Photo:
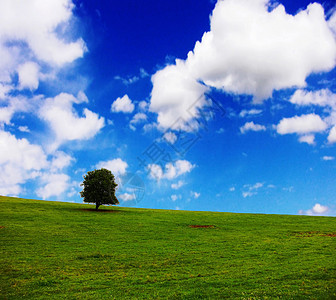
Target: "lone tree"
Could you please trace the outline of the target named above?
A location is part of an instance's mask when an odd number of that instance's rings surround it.
[[[83,202],[92,203],[96,203],[96,211],[100,205],[107,204],[115,205],[120,204],[115,195],[115,192],[117,185],[115,182],[115,178],[113,174],[108,170],[103,168],[98,170],[90,171],[84,176],[84,182],[80,185],[84,187],[80,193],[82,198],[84,198]]]

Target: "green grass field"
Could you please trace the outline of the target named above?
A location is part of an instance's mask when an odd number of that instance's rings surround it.
[[[75,299],[99,299],[103,298],[132,299],[160,298],[165,299],[217,299],[221,298],[256,299],[278,298],[289,299],[329,299],[336,298],[336,219],[330,217],[242,214],[158,210],[112,207],[101,207],[97,213],[92,205],[86,205],[0,197],[0,240],[1,246],[0,269],[0,299],[48,299],[52,298]]]

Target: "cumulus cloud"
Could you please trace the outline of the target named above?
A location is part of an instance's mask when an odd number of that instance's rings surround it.
[[[46,121],[54,132],[57,140],[53,146],[54,148],[64,141],[81,140],[86,140],[91,138],[97,134],[104,125],[104,118],[99,116],[86,108],[82,111],[84,116],[80,117],[74,108],[72,104],[78,104],[82,101],[72,95],[64,93],[62,93],[55,97],[46,99],[44,104],[39,111],[40,118]]]
[[[334,126],[331,130],[328,136],[328,142],[331,143],[335,143],[336,141],[336,126]]]
[[[180,188],[184,185],[184,182],[181,180],[180,180],[176,183],[171,184],[171,188],[176,190]]]
[[[132,130],[136,130],[135,126],[133,126],[142,122],[145,122],[147,119],[147,115],[143,113],[140,112],[140,113],[135,114],[130,122],[130,127]]]
[[[331,16],[328,21],[328,25],[335,35],[336,37],[336,10],[334,10],[333,14]]]
[[[47,199],[54,196],[59,196],[63,194],[70,186],[70,178],[68,175],[61,173],[52,174],[46,173],[41,176],[41,181],[44,185],[43,187],[39,188],[36,192],[37,196],[41,197],[43,199]]]
[[[13,89],[15,86],[14,76],[16,72],[18,76],[18,89],[26,89],[34,90],[38,87],[40,78],[40,65],[47,66],[52,69],[56,69],[83,56],[86,49],[85,44],[81,38],[72,43],[71,38],[74,34],[72,27],[69,26],[73,16],[72,11],[74,7],[71,0],[51,0],[47,2],[42,0],[29,0],[25,1],[15,0],[2,0],[0,4],[0,83],[8,85]],[[62,31],[58,30],[62,27]]]
[[[118,199],[119,198],[124,201],[127,202],[127,201],[131,201],[136,199],[136,195],[134,194],[127,193],[123,193],[123,194],[118,195]]]
[[[308,91],[300,89],[299,89],[295,91],[295,92],[291,97],[289,101],[294,104],[301,106],[307,106],[311,105],[322,106],[330,106],[336,108],[336,94],[332,93],[329,89],[325,89],[314,91]]]
[[[151,79],[153,84],[153,88],[151,94],[151,101],[149,110],[158,114],[158,125],[164,129],[172,127],[179,117],[188,123],[194,116],[198,114],[198,110],[206,104],[204,93],[209,89],[196,80],[189,71],[184,61],[176,60],[176,65],[170,65],[154,74]]]
[[[41,187],[36,190],[36,195],[45,199],[54,196],[58,196],[64,193],[70,186],[70,176],[59,172],[69,166],[74,158],[62,151],[58,151],[52,154],[49,161],[46,154],[40,146],[32,144],[27,139],[18,139],[13,135],[4,131],[0,131],[0,194],[5,195],[19,195],[22,191],[22,185],[29,180],[33,180],[37,181]]]
[[[302,143],[306,143],[310,145],[314,145],[315,143],[315,136],[312,134],[307,134],[309,135],[304,135],[299,137],[299,142]]]
[[[252,121],[253,122],[247,122],[241,127],[240,128],[240,132],[243,134],[249,131],[266,131],[266,127],[263,125],[256,124]]]
[[[164,174],[162,169],[160,165],[154,164],[149,164],[147,167],[150,173],[150,177],[157,180],[161,180],[162,179]]]
[[[62,151],[58,151],[53,154],[53,157],[51,161],[50,166],[51,171],[56,171],[61,170],[69,166],[74,159],[73,157],[69,155]]]
[[[128,95],[124,95],[123,97],[119,97],[112,103],[111,107],[111,111],[114,112],[132,113],[134,109],[134,105]]]
[[[183,196],[174,194],[172,196],[171,194],[171,199],[174,203],[176,200],[183,198],[181,197]]]
[[[152,76],[153,88],[151,98],[150,110],[157,113],[159,125],[165,128],[170,127],[178,115],[187,121],[193,117],[188,112],[188,107],[205,93],[208,87],[213,87],[228,92],[253,95],[257,103],[272,96],[272,91],[293,87],[305,87],[307,75],[316,72],[330,71],[335,65],[336,57],[336,42],[331,27],[327,22],[322,5],[315,3],[300,11],[295,15],[287,14],[283,5],[280,4],[273,8],[269,0],[224,0],[217,3],[210,18],[210,32],[205,32],[200,42],[196,42],[194,49],[188,53],[186,60],[176,60],[175,65],[169,65]],[[201,100],[197,108],[206,105]]]
[[[138,108],[140,111],[144,111],[143,112],[148,110],[149,104],[148,102],[144,101],[140,101],[138,104]]]
[[[332,143],[336,142],[336,129],[334,129],[336,124],[336,95],[328,89],[325,89],[313,91],[308,91],[299,89],[295,92],[290,99],[290,102],[298,106],[314,106],[327,107],[326,111],[330,112],[329,116],[325,118],[324,122],[325,122],[332,127],[329,133],[328,138],[328,143]]]
[[[0,107],[0,129],[4,123],[5,124],[9,125],[11,124],[11,120],[15,113],[26,112],[30,112],[34,106],[33,102],[37,99],[31,99],[31,101],[30,101],[24,97],[20,96],[16,96],[18,97],[7,97],[7,106],[4,106]]]
[[[178,160],[174,163],[167,163],[165,167],[165,177],[170,180],[180,176],[181,175],[187,173],[189,173],[195,166],[190,163],[189,161],[185,160]]]
[[[171,144],[174,144],[176,142],[177,138],[176,134],[170,131],[166,132],[163,136],[164,140]]]
[[[116,176],[122,175],[126,173],[126,170],[128,166],[127,162],[123,161],[121,158],[117,158],[115,159],[106,161],[102,161],[97,164],[96,167],[97,168],[99,169],[104,168],[109,170]]]
[[[1,100],[7,97],[8,92],[13,88],[8,84],[5,84],[0,82],[0,100]]]
[[[283,118],[277,126],[277,132],[282,135],[287,134],[291,134],[295,133],[300,134],[304,134],[318,132],[322,132],[326,130],[328,126],[320,117],[319,115],[313,114],[309,114],[307,115],[295,116],[291,118]]]
[[[0,130],[0,194],[5,195],[18,195],[22,190],[20,185],[24,183],[29,179],[37,178],[40,170],[48,166],[47,158],[44,152],[40,146],[29,143],[29,141],[25,139],[18,139],[13,135],[7,132]]]
[[[330,209],[328,206],[324,206],[318,203],[316,203],[311,209],[304,211],[306,210],[300,210],[298,213],[302,215],[318,216],[327,215],[327,214]]]
[[[335,66],[336,50],[336,43],[333,35],[325,19],[323,8],[320,4],[312,4],[294,16],[287,14],[281,4],[269,12],[269,0],[255,0],[246,2],[242,0],[227,0],[218,2],[211,17],[211,31],[204,34],[201,42],[197,42],[193,51],[188,54],[188,61],[196,74],[206,83],[214,87],[241,94],[241,93],[254,95],[257,100],[270,97],[273,90],[297,86],[305,86],[305,78],[312,72],[331,70]],[[317,50],[316,44],[320,45]]]
[[[39,65],[33,62],[27,62],[18,67],[19,85],[20,89],[29,88],[27,89],[33,90],[37,89],[39,84]]]
[[[35,91],[39,87],[40,81],[56,77],[60,68],[83,56],[86,49],[85,44],[82,39],[72,38],[76,35],[73,11],[74,5],[71,0],[28,0],[24,1],[16,0],[2,0],[0,4],[0,96],[1,103],[0,114],[0,172],[0,194],[18,195],[22,190],[22,185],[29,180],[39,180],[40,187],[37,191],[37,195],[44,198],[61,195],[69,186],[69,176],[60,172],[75,160],[63,151],[54,151],[63,141],[89,138],[95,135],[104,124],[104,119],[84,108],[83,116],[79,116],[73,105],[88,102],[86,95],[80,91],[76,98],[68,94],[61,94],[53,98],[46,99],[42,95],[28,97],[27,90]],[[30,113],[30,117],[38,117],[47,122],[55,135],[49,159],[41,146],[32,144],[27,139],[17,139],[14,135],[1,130],[6,125],[12,126],[12,118],[17,113]],[[15,127],[22,132],[30,132],[26,123]],[[26,120],[23,115],[22,122]]]
[[[12,0],[3,0],[0,4],[0,38],[2,50],[12,59],[15,52],[10,50],[6,43],[16,41],[26,43],[37,59],[53,64],[60,65],[71,62],[76,59],[83,56],[85,49],[85,43],[80,39],[74,42],[66,42],[60,38],[56,29],[60,25],[68,25],[72,17],[72,10],[74,6],[70,0],[50,0],[47,4],[42,0],[32,0],[28,1]]]
[[[189,173],[195,166],[196,165],[192,165],[189,161],[185,160],[178,160],[173,163],[170,163],[172,162],[166,164],[164,170],[163,170],[161,166],[156,164],[150,164],[148,165],[148,169],[150,172],[150,177],[157,180],[166,179],[171,180],[176,178],[186,173]]]

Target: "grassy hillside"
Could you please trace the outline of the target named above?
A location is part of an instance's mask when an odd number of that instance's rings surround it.
[[[102,208],[97,212],[89,205],[39,201],[0,197],[0,299],[28,298],[39,299],[62,298],[72,299],[77,298],[123,298],[127,299],[134,298],[144,299],[153,298],[189,299],[220,298],[228,297],[241,299],[280,298],[336,298],[336,218],[321,217],[288,216],[175,211],[126,208]]]

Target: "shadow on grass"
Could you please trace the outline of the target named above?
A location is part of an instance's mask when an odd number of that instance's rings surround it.
[[[81,208],[79,209],[75,209],[77,210],[90,212],[95,213],[93,212],[100,213],[117,213],[124,212],[126,211],[120,210],[114,210],[100,209],[96,210],[95,208]]]

